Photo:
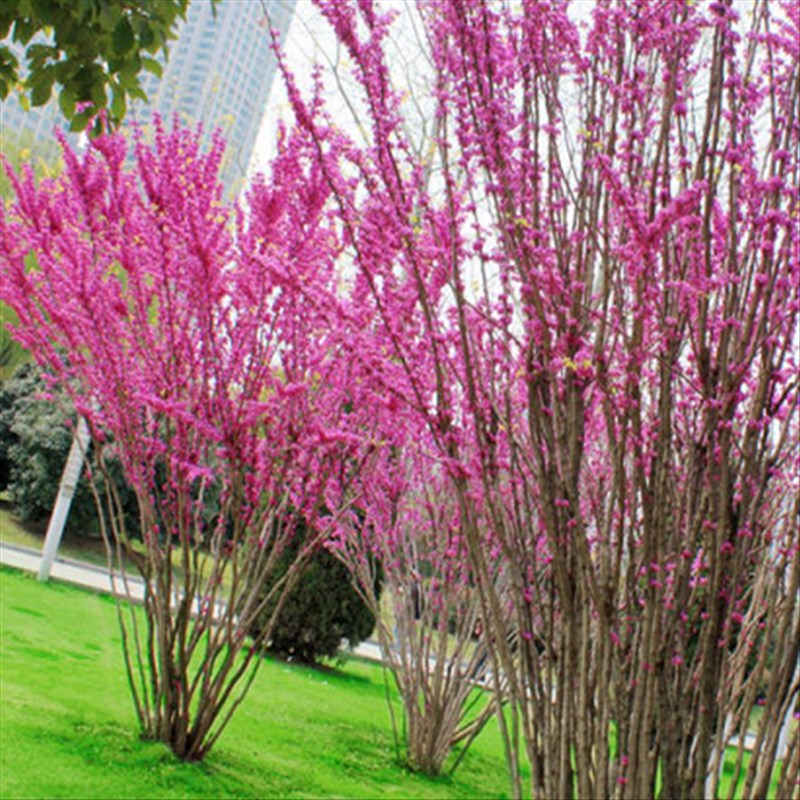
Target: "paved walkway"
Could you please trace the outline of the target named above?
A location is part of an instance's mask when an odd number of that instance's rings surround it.
[[[113,593],[113,588],[111,578],[106,568],[78,560],[57,556],[53,565],[51,573],[52,579],[69,583],[105,593]],[[34,549],[0,542],[0,563],[26,571],[38,573],[42,553]],[[140,602],[144,599],[144,584],[140,577],[134,575],[127,577],[132,597]]]
[[[65,582],[95,591],[112,594],[114,589],[110,575],[106,568],[73,559],[57,556],[51,570],[51,579]],[[42,553],[34,549],[0,542],[0,563],[29,572],[38,573]],[[365,641],[356,647],[352,654],[366,659],[376,661],[382,661],[380,647],[375,641]],[[127,578],[130,596],[136,601],[141,602],[144,596],[144,581],[137,576],[132,575]],[[116,582],[120,594],[125,594],[118,576]]]

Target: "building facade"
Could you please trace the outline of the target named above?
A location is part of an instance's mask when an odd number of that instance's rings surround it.
[[[294,10],[294,0],[227,0],[214,4],[208,0],[191,0],[186,17],[177,30],[177,39],[171,41],[168,60],[159,54],[164,73],[160,79],[145,71],[139,76],[149,101],[130,101],[126,125],[139,123],[146,132],[156,112],[169,124],[175,114],[185,124],[202,124],[207,135],[217,128],[222,129],[228,144],[220,175],[228,196],[235,196],[242,189],[277,68],[276,60],[271,49],[270,26],[285,38]],[[54,95],[45,106],[24,110],[13,95],[1,103],[0,134],[35,152],[53,147],[53,129],[67,126]]]
[[[208,0],[192,0],[186,17],[178,30],[178,39],[172,42],[161,80],[146,72],[142,85],[149,98],[149,103],[133,101],[128,120],[147,126],[156,112],[167,122],[176,114],[186,124],[202,123],[207,134],[219,127],[227,139],[226,156],[222,166],[222,179],[228,195],[236,195],[242,188],[277,70],[276,60],[271,49],[270,26],[285,37],[294,11],[294,0],[225,0],[215,5]]]

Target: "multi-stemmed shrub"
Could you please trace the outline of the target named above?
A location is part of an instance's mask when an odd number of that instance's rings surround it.
[[[800,283],[800,105],[798,4],[791,2],[626,2],[581,3],[438,0],[419,4],[422,78],[430,88],[423,147],[412,119],[419,108],[392,79],[392,13],[369,1],[318,0],[350,65],[349,104],[363,124],[351,138],[326,110],[322,91],[307,102],[287,71],[287,85],[297,121],[332,190],[353,266],[353,296],[361,302],[350,353],[371,376],[377,400],[427,431],[431,459],[458,514],[456,529],[479,594],[488,645],[511,700],[498,720],[506,736],[514,794],[522,794],[521,763],[530,764],[530,793],[536,797],[643,797],[715,796],[726,746],[739,737],[733,785],[742,779],[744,796],[764,796],[772,779],[783,797],[795,792],[800,768],[800,734],[788,724],[798,698],[800,550],[800,412],[798,406]],[[742,756],[757,696],[765,700],[749,761]]]
[[[118,460],[137,501],[138,526],[131,532],[124,513],[123,498],[110,480],[94,482],[115,583],[121,592],[135,592],[125,568],[135,564],[144,582],[144,618],[131,607],[120,606],[126,670],[143,732],[167,743],[182,759],[201,759],[216,740],[253,680],[258,644],[247,637],[262,609],[292,586],[320,536],[308,536],[281,577],[264,596],[260,586],[290,545],[299,524],[315,531],[329,478],[345,463],[358,465],[357,446],[342,438],[345,399],[334,348],[328,343],[325,295],[333,284],[334,241],[322,214],[327,192],[320,174],[288,140],[274,165],[271,185],[256,181],[248,197],[248,213],[222,205],[217,172],[223,145],[218,137],[209,153],[201,152],[198,134],[178,128],[168,131],[159,126],[152,147],[137,142],[134,169],[126,167],[127,147],[122,135],[100,136],[81,157],[65,146],[63,176],[37,185],[29,169],[11,177],[17,200],[2,211],[2,298],[20,319],[14,334],[49,373],[91,427],[94,474],[107,476],[110,458]],[[270,622],[262,623],[261,638],[269,639]]]

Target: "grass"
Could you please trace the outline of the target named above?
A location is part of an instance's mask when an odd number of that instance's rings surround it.
[[[119,636],[113,600],[61,584],[40,584],[30,577],[4,567],[0,572],[0,676],[2,724],[0,728],[0,797],[151,798],[248,797],[412,797],[417,798],[502,797],[508,794],[502,751],[496,728],[487,727],[453,778],[430,779],[402,768],[395,759],[381,669],[352,659],[343,670],[318,670],[265,661],[248,699],[204,764],[183,764],[160,744],[140,740],[121,665]]]
[[[265,660],[248,699],[204,764],[182,764],[161,744],[140,740],[121,664],[120,640],[113,599],[59,583],[40,584],[30,576],[0,567],[0,798],[69,798],[331,797],[444,798],[508,796],[503,754],[495,723],[488,725],[453,777],[434,779],[410,772],[397,763],[380,667],[352,659],[342,670],[318,670]],[[722,776],[721,793],[726,796],[732,773],[732,751]]]

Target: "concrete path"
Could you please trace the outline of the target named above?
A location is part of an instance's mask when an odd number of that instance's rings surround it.
[[[112,594],[114,590],[108,570],[100,566],[64,557],[57,557],[54,562],[51,574],[52,579],[69,583],[96,591]],[[0,563],[26,571],[38,573],[42,553],[33,549],[16,545],[0,543]],[[130,593],[134,600],[141,602],[144,596],[144,582],[137,576],[128,576],[128,582]],[[116,579],[118,591],[122,592],[120,584],[121,580],[119,575]]]
[[[107,569],[96,565],[68,558],[57,556],[52,568],[51,579],[61,581],[92,590],[110,594],[114,593],[114,585]],[[41,552],[30,548],[0,542],[0,563],[24,571],[38,573],[41,557]],[[380,647],[376,642],[366,641],[357,646],[353,651],[354,655],[373,661],[382,661]],[[144,582],[138,576],[132,575],[127,578],[129,593],[134,600],[142,603],[144,595]],[[118,574],[115,579],[117,593],[124,595],[125,591]]]

